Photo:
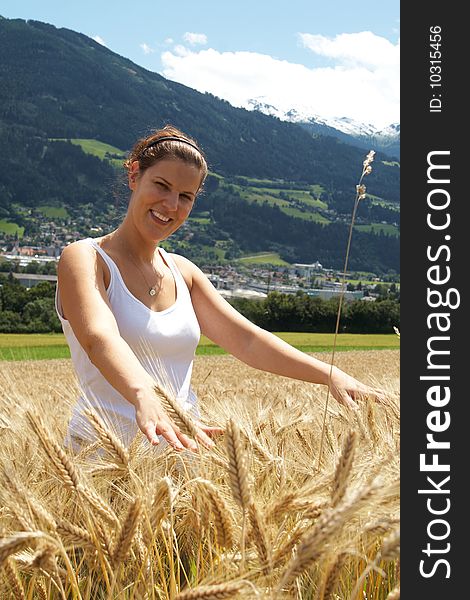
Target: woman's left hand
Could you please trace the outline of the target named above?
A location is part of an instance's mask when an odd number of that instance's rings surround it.
[[[377,402],[385,404],[387,400],[386,394],[383,391],[363,384],[337,367],[333,367],[328,384],[330,391],[334,398],[341,404],[354,410],[359,408],[357,401],[363,398],[370,398]]]

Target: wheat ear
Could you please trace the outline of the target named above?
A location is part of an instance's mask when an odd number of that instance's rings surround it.
[[[219,546],[227,548],[231,548],[233,544],[234,534],[234,529],[233,525],[234,519],[232,512],[227,503],[213,483],[208,480],[201,479],[196,482],[209,502],[210,509],[213,516],[217,539]]]
[[[392,526],[400,522],[400,519],[389,517],[391,518],[382,519],[369,524],[366,524],[363,530],[365,534],[374,535],[383,535],[388,532],[389,532]]]
[[[400,586],[397,586],[388,594],[386,600],[400,600]]]
[[[62,541],[65,546],[71,545],[79,547],[87,547],[91,549],[96,549],[91,535],[84,529],[65,520],[62,519],[57,522],[56,530],[58,535],[60,535]]]
[[[262,566],[263,573],[268,574],[270,569],[271,557],[271,552],[270,547],[266,533],[266,525],[263,520],[262,516],[254,502],[252,500],[248,507],[248,515],[251,528],[251,535],[256,548],[259,560]]]
[[[94,427],[107,451],[113,456],[115,457],[117,465],[124,470],[128,469],[129,459],[129,453],[117,436],[109,429],[95,412],[91,410],[84,410],[85,414]]]
[[[37,436],[48,456],[55,466],[67,486],[78,491],[80,484],[79,476],[75,467],[72,463],[67,455],[62,448],[49,434],[40,417],[27,411],[26,415],[33,430]]]
[[[262,445],[255,437],[249,435],[245,430],[241,429],[240,432],[245,438],[248,442],[252,448],[255,456],[262,462],[271,462],[274,458]]]
[[[43,580],[41,579],[35,579],[35,585],[34,589],[38,592],[39,599],[37,600],[48,600],[49,598],[45,584]]]
[[[306,534],[299,544],[297,554],[289,563],[278,588],[279,593],[283,587],[288,586],[320,557],[325,549],[325,544],[326,540],[336,533],[342,527],[349,516],[361,508],[366,501],[371,497],[376,488],[371,485],[366,488],[351,496],[348,500],[344,501],[336,507],[328,511],[322,513],[310,532]]]
[[[176,423],[183,433],[197,440],[199,435],[198,427],[190,415],[163,387],[155,386],[154,390],[156,394],[166,411],[173,420]]]
[[[347,557],[347,553],[341,552],[336,558],[336,559],[331,565],[328,570],[325,577],[325,581],[323,587],[320,591],[318,598],[318,600],[334,600],[334,591],[336,587],[338,578],[341,571],[343,567]]]
[[[99,520],[95,520],[95,525],[96,539],[104,557],[106,560],[106,565],[111,572],[110,562],[112,555],[112,543],[110,538],[105,528]]]
[[[24,589],[22,583],[12,559],[8,558],[4,563],[2,568],[4,570],[7,582],[11,590],[14,595],[15,600],[25,600],[25,596]]]
[[[400,550],[400,528],[396,528],[390,535],[385,538],[382,544],[380,552],[380,558],[383,560],[393,560],[398,557]]]
[[[114,512],[108,504],[94,489],[89,486],[85,486],[80,484],[79,491],[83,497],[88,503],[101,517],[105,521],[114,526],[119,525],[119,520]]]
[[[337,506],[344,496],[349,482],[350,478],[357,438],[356,434],[354,430],[350,430],[345,439],[340,457],[336,467],[331,497],[332,497],[332,505]]]
[[[119,522],[112,510],[100,496],[90,487],[82,484],[80,478],[78,470],[59,444],[50,436],[42,422],[41,418],[37,415],[27,412],[26,414],[33,430],[34,430],[47,454],[55,466],[67,486],[76,491],[105,519],[114,525]]]
[[[46,573],[51,574],[55,573],[57,568],[56,557],[56,550],[58,549],[50,544],[47,544],[37,552],[31,562],[31,568],[38,569]]]
[[[30,545],[31,541],[45,538],[45,533],[38,531],[33,532],[18,532],[8,537],[0,539],[0,567],[2,567],[3,563],[7,560],[10,555],[15,553]]]
[[[13,476],[10,469],[5,466],[3,466],[2,472],[4,480],[8,484],[9,490],[9,496],[13,492],[16,496],[17,503],[21,502],[26,504],[36,518],[40,523],[40,525],[45,524],[51,529],[54,530],[56,526],[55,520],[53,517],[31,493],[21,484]],[[21,513],[18,515],[22,521],[30,522],[29,516],[27,516],[23,509],[17,506],[12,506],[12,508],[16,514]],[[29,530],[33,530],[33,528],[29,526],[23,528]]]
[[[140,498],[136,496],[130,507],[123,524],[118,538],[116,541],[112,558],[112,564],[115,569],[123,562],[127,555],[137,528],[142,510],[142,504]]]
[[[175,600],[222,600],[226,598],[229,598],[239,593],[242,588],[246,586],[246,582],[233,582],[214,585],[200,586],[190,590],[186,590],[176,595]]]
[[[233,419],[229,419],[226,429],[226,445],[228,457],[228,466],[230,487],[234,498],[243,511],[247,510],[248,506],[251,501],[251,495],[249,481],[248,471],[245,454],[241,441],[240,431]]]
[[[171,481],[166,475],[157,483],[150,506],[148,508],[147,513],[148,515],[147,526],[144,530],[144,542],[146,546],[150,545],[155,535],[155,533],[161,521],[167,512],[169,507],[168,505],[171,505],[172,494]]]
[[[311,530],[311,526],[307,527],[301,522],[295,529],[288,540],[282,546],[278,547],[273,555],[272,564],[274,569],[278,567],[288,558],[292,558],[292,553],[294,549],[307,532]]]

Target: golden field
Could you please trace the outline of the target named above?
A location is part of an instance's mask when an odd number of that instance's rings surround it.
[[[388,395],[388,405],[373,404],[365,398],[356,413],[343,409],[330,397],[325,415],[326,388],[255,371],[229,356],[196,356],[193,379],[204,421],[227,429],[212,451],[201,447],[198,455],[151,448],[139,434],[129,448],[123,446],[116,434],[92,414],[89,419],[97,433],[97,442],[73,455],[61,445],[77,389],[70,360],[0,362],[0,597],[19,599],[200,599],[231,598],[263,599],[398,600],[399,592],[399,350],[337,352],[334,363],[364,382],[383,389]],[[325,361],[330,355],[318,354]]]

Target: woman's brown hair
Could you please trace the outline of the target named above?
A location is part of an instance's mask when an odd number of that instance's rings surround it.
[[[199,169],[201,176],[200,191],[208,172],[208,167],[204,154],[197,141],[187,135],[172,125],[166,125],[161,129],[157,130],[145,138],[139,139],[135,144],[124,163],[124,167],[129,171],[131,165],[134,161],[138,161],[140,172],[144,171],[160,160],[176,159],[195,166]]]

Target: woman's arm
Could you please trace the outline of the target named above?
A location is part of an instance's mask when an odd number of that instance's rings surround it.
[[[182,433],[165,412],[154,391],[156,382],[144,369],[127,343],[120,335],[117,323],[111,309],[105,289],[103,262],[94,249],[82,243],[74,243],[63,250],[58,267],[58,282],[63,313],[70,324],[78,341],[92,362],[111,385],[129,402],[135,407],[136,421],[141,430],[153,444],[159,444],[158,435],[162,435],[172,446],[178,449],[189,448],[196,449],[195,443]],[[201,430],[200,440],[207,445],[213,444],[206,434]]]
[[[191,290],[192,301],[203,333],[211,340],[248,365],[258,369],[299,380],[328,385],[337,401],[352,408],[358,408],[355,401],[360,395],[371,394],[378,399],[382,399],[382,395],[361,383],[336,367],[331,369],[330,365],[296,349],[273,334],[255,325],[238,312],[220,295],[200,269],[182,257],[177,257],[178,264]]]

